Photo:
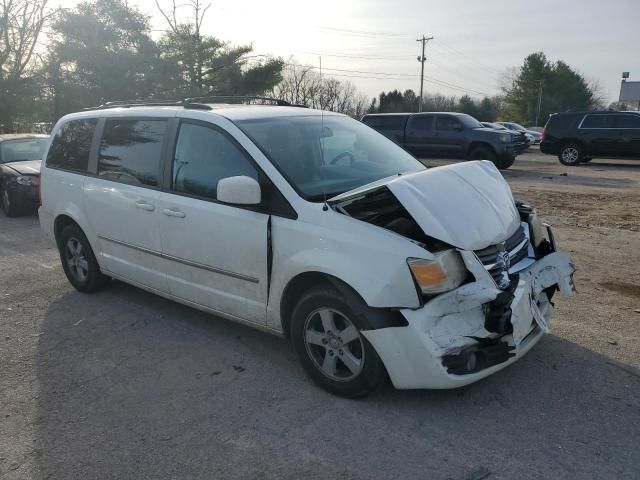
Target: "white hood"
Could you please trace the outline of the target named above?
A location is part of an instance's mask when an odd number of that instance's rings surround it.
[[[391,191],[427,235],[459,248],[467,250],[477,250],[506,240],[519,227],[520,219],[509,186],[494,165],[488,161],[470,161],[421,171],[391,178],[384,182],[379,181],[367,188],[367,186],[331,199],[331,204],[378,188],[384,185]]]

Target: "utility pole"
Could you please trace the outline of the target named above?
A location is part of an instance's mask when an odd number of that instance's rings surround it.
[[[541,113],[542,99],[543,89],[543,85],[544,81],[541,79],[539,80],[538,81],[538,93],[537,108],[536,115],[535,126],[539,126],[539,118]]]
[[[422,43],[422,52],[421,56],[417,57],[418,60],[421,64],[421,74],[420,89],[420,93],[418,101],[418,111],[420,112],[422,111],[423,95],[424,70],[424,62],[426,61],[425,52],[426,43],[434,38],[433,36],[427,37],[423,34],[422,38],[415,40]]]

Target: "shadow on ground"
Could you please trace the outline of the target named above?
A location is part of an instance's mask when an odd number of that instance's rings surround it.
[[[480,383],[455,391],[396,391],[389,387],[365,399],[354,402],[330,396],[311,384],[285,341],[182,306],[115,281],[106,291],[89,296],[70,291],[49,306],[43,323],[37,360],[40,389],[36,453],[42,478],[363,478],[423,478],[434,479],[503,478],[638,478],[640,474],[640,372],[551,335],[520,362]]]

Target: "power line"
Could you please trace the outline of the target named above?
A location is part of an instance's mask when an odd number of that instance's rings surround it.
[[[483,70],[492,74],[493,75],[500,75],[502,72],[495,68],[484,64],[478,61],[470,55],[463,52],[447,44],[441,40],[437,40],[434,43],[435,46],[443,49],[449,52],[449,53],[466,59],[466,61],[476,68]]]
[[[384,80],[414,80],[421,75],[414,74],[394,73],[376,72],[356,70],[339,69],[323,67],[323,71],[338,72],[340,73],[331,73],[331,75],[340,77],[373,79]],[[484,96],[490,96],[487,93],[468,88],[449,82],[425,75],[423,81],[445,87],[465,93],[471,93]],[[299,67],[302,65],[290,63],[285,63],[285,65]],[[316,69],[319,67],[309,66],[303,66],[306,68]]]
[[[354,36],[371,37],[375,38],[377,37],[396,38],[407,37],[408,35],[403,33],[383,32],[378,32],[361,30],[349,29],[344,29],[332,27],[317,27],[316,30],[323,31],[329,33],[333,33],[341,35]]]

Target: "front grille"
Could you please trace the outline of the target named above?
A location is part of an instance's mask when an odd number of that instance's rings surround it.
[[[510,267],[528,256],[528,248],[529,242],[525,234],[524,227],[521,225],[515,233],[504,242],[500,244],[490,246],[480,250],[475,251],[475,253],[496,282],[502,289],[509,285],[504,284],[505,273]],[[506,258],[500,258],[508,252],[509,261],[505,262]]]

